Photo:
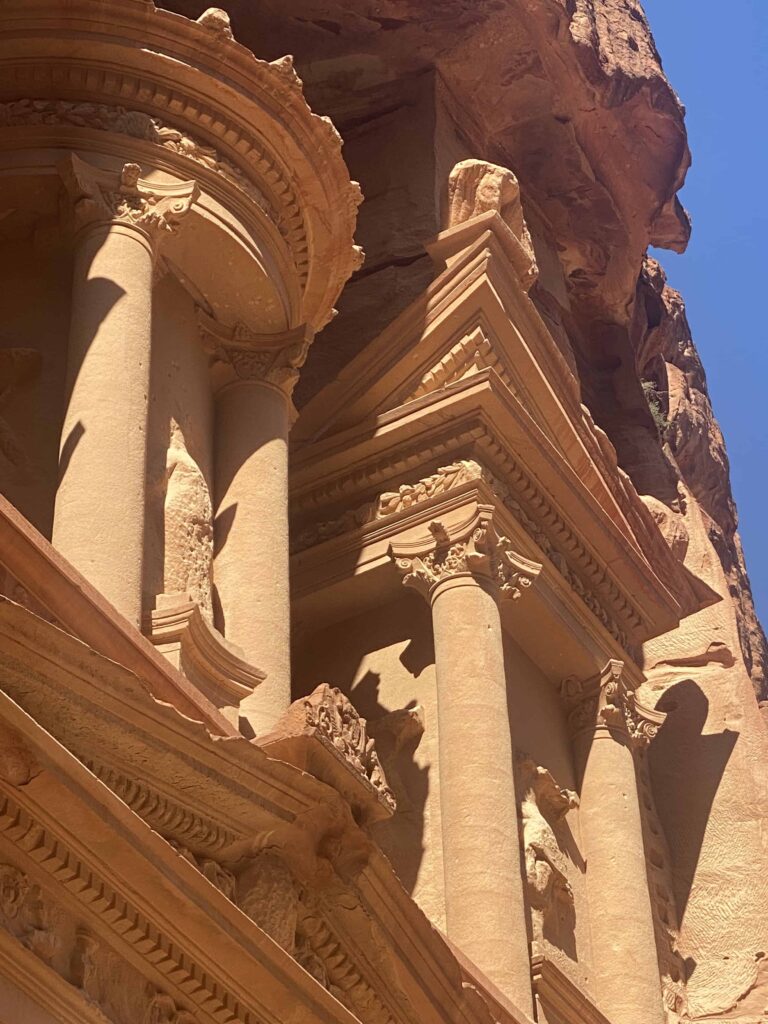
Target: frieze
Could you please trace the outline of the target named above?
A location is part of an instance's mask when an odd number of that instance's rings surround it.
[[[319,521],[306,527],[298,533],[293,545],[293,553],[299,553],[315,545],[407,509],[474,480],[483,480],[499,498],[549,559],[571,588],[614,638],[625,650],[628,645],[627,634],[608,611],[600,597],[584,583],[583,575],[606,588],[611,604],[616,607],[637,627],[643,621],[553,508],[543,497],[516,463],[481,431],[478,440],[491,450],[495,460],[501,462],[527,497],[531,498],[544,522],[534,520],[516,498],[517,491],[477,461],[469,459],[457,461],[414,483],[403,485],[396,491],[383,493],[379,498],[346,511],[335,519]],[[551,532],[579,563],[583,576],[575,570],[550,537]],[[324,495],[330,501],[343,486],[336,483],[333,491],[327,490],[304,500],[304,504],[319,503]],[[379,467],[372,467],[370,473],[374,480]],[[361,480],[357,471],[355,480]]]
[[[20,849],[33,857],[37,865],[61,885],[86,909],[97,916],[119,941],[127,942],[150,969],[173,975],[178,988],[194,995],[195,1002],[222,1024],[254,1024],[254,1020],[221,985],[199,966],[128,901],[9,796],[0,793],[0,834]],[[52,956],[59,942],[52,925],[57,912],[41,900],[39,890],[32,887],[23,872],[16,872],[10,865],[4,880],[0,877],[0,885],[8,911],[2,910],[4,923],[20,918],[28,893],[32,892],[32,917],[24,941],[43,959]],[[82,971],[93,972],[94,964],[83,966]]]

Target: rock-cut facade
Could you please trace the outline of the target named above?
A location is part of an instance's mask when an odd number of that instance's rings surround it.
[[[768,735],[761,711],[768,659],[742,556],[724,446],[680,295],[669,287],[650,247],[684,251],[691,226],[677,196],[690,162],[681,105],[665,77],[639,0],[231,0],[223,10],[188,0],[3,0],[0,20],[0,1022],[11,1024],[752,1024],[768,1020]]]

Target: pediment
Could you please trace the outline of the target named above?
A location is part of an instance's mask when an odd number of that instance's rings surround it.
[[[576,436],[582,415],[577,382],[526,292],[507,252],[509,230],[496,214],[444,232],[429,249],[441,269],[427,292],[410,306],[301,411],[292,439],[296,448],[377,418],[455,385],[479,372],[493,371],[524,404],[542,430],[558,445],[569,434]]]

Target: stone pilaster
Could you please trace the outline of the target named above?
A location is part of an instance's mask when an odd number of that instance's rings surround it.
[[[174,231],[198,196],[195,182],[156,186],[140,179],[140,166],[127,162],[118,173],[93,166],[72,153],[60,170],[71,200],[75,224],[71,317],[67,361],[67,397],[60,447],[60,468],[52,537],[54,545],[130,620],[139,626],[141,614],[146,478],[146,435],[151,349],[153,262],[163,237]]]
[[[267,734],[291,703],[288,505],[288,436],[294,413],[291,396],[312,337],[305,327],[275,335],[258,335],[240,326],[229,330],[201,313],[199,321],[203,343],[211,358],[216,396],[215,456],[214,581],[219,600],[224,635],[243,649],[246,659],[266,672],[265,681],[240,704],[240,713],[256,736]]]
[[[523,886],[504,655],[499,603],[520,599],[533,583],[541,567],[517,555],[508,539],[497,534],[489,511],[485,510],[461,531],[449,531],[440,521],[430,524],[432,541],[419,550],[410,545],[392,545],[391,553],[406,585],[414,587],[430,601],[434,634],[438,698],[439,764],[445,871],[446,928],[449,938],[519,1006],[531,1014],[532,1004],[526,911]]]
[[[584,684],[572,678],[563,683],[563,696],[568,708],[578,772],[581,779],[580,828],[587,868],[586,878],[593,949],[593,990],[602,1011],[616,1024],[663,1024],[665,1019],[647,874],[634,758],[636,749],[647,744],[657,733],[666,716],[643,706],[624,682],[622,661],[610,660],[598,676]]]

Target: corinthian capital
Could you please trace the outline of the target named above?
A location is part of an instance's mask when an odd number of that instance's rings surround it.
[[[306,325],[279,334],[256,334],[242,325],[226,327],[199,310],[198,321],[203,346],[214,364],[222,371],[220,382],[221,386],[236,380],[250,380],[273,385],[290,397],[299,377],[299,372],[306,359],[313,335]]]
[[[136,163],[126,163],[119,172],[105,170],[88,163],[72,153],[60,167],[61,176],[72,200],[76,224],[78,228],[93,224],[123,223],[138,228],[153,242],[166,234],[172,232],[197,199],[199,192],[196,182],[190,181],[174,184],[150,183],[140,178],[141,168]]]
[[[603,727],[616,734],[623,735],[632,747],[643,746],[655,737],[666,718],[666,714],[643,705],[638,699],[634,691],[627,686],[624,677],[624,663],[618,660],[610,660],[598,675],[584,683],[571,676],[561,684],[561,695],[569,711],[568,719],[572,734],[576,735]]]
[[[390,547],[390,556],[401,573],[404,585],[414,587],[427,599],[433,594],[438,584],[455,577],[473,576],[494,587],[501,598],[517,600],[533,583],[542,568],[539,564],[526,559],[515,551],[509,539],[496,533],[490,512],[481,512],[471,523],[458,530],[448,529],[441,521],[432,521],[429,525],[430,539],[417,546],[412,543],[393,543]]]

